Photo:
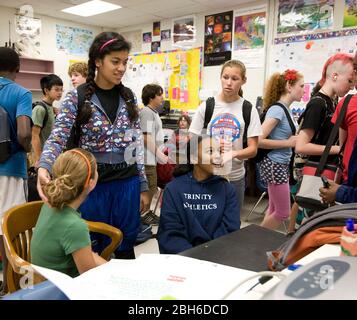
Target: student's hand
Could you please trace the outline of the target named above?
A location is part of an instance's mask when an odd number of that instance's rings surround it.
[[[146,212],[150,209],[150,201],[149,192],[147,191],[143,191],[145,192],[141,192],[140,197],[140,214],[142,214]]]
[[[287,147],[295,148],[296,142],[298,137],[297,135],[293,135],[289,137],[288,141],[288,145]]]
[[[39,195],[44,202],[48,202],[48,200],[46,196],[44,194],[42,188],[42,186],[46,185],[51,179],[51,177],[49,173],[46,169],[42,168],[39,168],[38,171],[37,188]]]
[[[325,203],[330,204],[334,203],[336,199],[336,196],[337,190],[341,186],[331,180],[328,180],[330,186],[329,188],[325,188],[323,187],[319,189],[320,193],[320,197],[322,198],[322,202]]]
[[[329,154],[331,155],[335,155],[339,154],[340,150],[340,146],[333,145],[335,146],[332,146]]]

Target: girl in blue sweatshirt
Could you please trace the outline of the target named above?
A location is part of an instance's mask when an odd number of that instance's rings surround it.
[[[188,158],[188,165],[180,165],[175,169],[174,174],[175,179],[166,186],[164,193],[159,226],[157,237],[159,245],[160,253],[167,254],[178,253],[234,231],[240,228],[240,214],[235,189],[226,179],[214,174],[219,174],[222,169],[221,162],[222,162],[219,143],[215,140],[209,137],[198,137],[198,143],[197,148],[192,148],[192,138],[190,144],[192,149],[198,150],[195,164],[191,164]]]

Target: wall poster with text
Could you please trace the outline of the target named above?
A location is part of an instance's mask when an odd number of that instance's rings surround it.
[[[231,59],[232,43],[232,31],[233,15],[233,11],[226,12],[212,15],[205,16],[205,25],[204,48],[204,66],[211,66],[220,65],[227,61]]]

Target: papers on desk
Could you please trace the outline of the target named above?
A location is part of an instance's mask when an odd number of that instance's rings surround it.
[[[100,299],[136,300],[183,299],[201,299],[205,300],[220,299],[238,283],[256,273],[251,271],[226,266],[214,263],[177,255],[142,254],[136,260],[120,260],[114,259],[103,265],[90,270],[74,279],[62,273],[34,265],[35,270],[56,285],[69,299],[76,300],[81,299],[85,300]],[[252,285],[252,281],[248,281],[233,293],[236,298],[245,293]]]

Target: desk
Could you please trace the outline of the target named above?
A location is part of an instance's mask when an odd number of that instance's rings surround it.
[[[266,252],[277,249],[277,248],[288,239],[284,234],[274,231],[253,224],[246,227],[198,246],[180,253],[180,255],[208,261],[230,266],[258,272],[268,270]]]

